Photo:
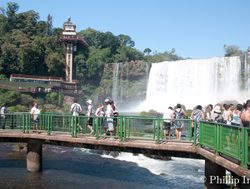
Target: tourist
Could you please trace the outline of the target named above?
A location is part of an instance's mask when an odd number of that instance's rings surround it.
[[[75,125],[79,126],[79,127],[82,132],[82,128],[79,124],[79,116],[80,114],[83,110],[80,104],[79,104],[77,99],[75,97],[74,102],[71,106],[71,109],[70,110],[72,114],[72,123],[73,125],[71,126]]]
[[[231,125],[238,126],[242,125],[241,124],[241,120],[240,118],[243,107],[243,105],[241,104],[237,104],[235,109],[233,110],[232,114],[232,118]]]
[[[7,107],[4,105],[3,105],[0,110],[0,124],[2,129],[5,129],[6,119],[6,115],[8,112]]]
[[[221,106],[218,104],[217,106],[216,104],[213,110],[212,120],[217,123],[224,123],[224,120],[222,116]]]
[[[106,106],[107,104],[106,111],[106,116],[107,128],[108,128],[107,132],[109,132],[111,138],[112,138],[114,129],[113,120],[113,116],[112,118],[113,114],[113,111],[114,113],[112,106],[111,107],[112,101],[108,99],[106,99],[105,102]]]
[[[231,112],[232,114],[230,105],[226,104],[223,104],[223,108],[224,110],[222,114],[223,119],[223,123],[230,125],[231,123]]]
[[[38,103],[35,102],[33,107],[32,108],[30,112],[32,120],[33,130],[38,130],[39,130],[38,126],[39,122],[39,116],[41,111],[42,110],[38,109]],[[34,132],[36,131],[32,131]]]
[[[194,125],[195,123],[196,128],[196,143],[199,143],[199,137],[200,125],[200,121],[204,119],[205,115],[204,117],[204,111],[203,113],[202,107],[201,105],[197,105],[195,109],[194,110],[191,115],[191,120],[192,118]],[[194,128],[195,128],[193,125],[192,127],[192,138],[194,135]]]
[[[164,143],[166,143],[166,136],[168,132],[168,140],[170,140],[170,136],[171,132],[170,132],[172,124],[172,120],[174,115],[173,114],[173,109],[171,106],[164,112],[163,117],[164,125],[163,129],[164,135]]]
[[[184,125],[183,118],[184,120],[184,116],[186,116],[186,113],[181,106],[181,104],[177,104],[176,108],[175,109],[173,114],[174,116],[175,121],[174,122],[174,126],[176,129],[176,136],[177,140],[180,140],[181,139],[181,135],[182,129]]]
[[[93,120],[94,112],[92,102],[92,100],[90,99],[86,101],[87,105],[88,105],[87,110],[87,126],[90,130],[90,135],[92,135],[94,131],[93,128]]]
[[[248,127],[249,129],[250,125],[250,99],[245,102],[243,106],[244,108],[243,112],[241,114],[241,119],[243,126],[244,127]]]
[[[205,120],[208,121],[212,121],[212,114],[213,106],[214,105],[210,104],[206,107],[205,111],[205,115],[204,113],[205,117]]]
[[[95,116],[98,118],[96,120],[97,128],[99,128],[98,130],[100,129],[101,131],[102,127],[104,127],[104,118],[105,114],[104,109],[104,104],[100,104],[96,110],[95,112]],[[104,128],[105,134],[106,132],[106,131]]]
[[[115,134],[116,133],[116,129],[118,122],[118,118],[116,118],[120,115],[119,114],[116,109],[116,106],[113,100],[110,100],[110,104],[113,110],[113,123],[114,129],[113,133]]]

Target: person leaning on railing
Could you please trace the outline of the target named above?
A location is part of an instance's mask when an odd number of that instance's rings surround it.
[[[39,122],[39,116],[41,111],[38,107],[38,104],[35,102],[33,107],[32,107],[30,112],[32,119],[33,130],[39,130],[38,126]]]
[[[250,98],[249,101],[248,99],[244,105],[243,104],[244,109],[242,113],[241,114],[241,120],[244,128],[245,127],[250,127]]]
[[[232,116],[231,125],[238,126],[242,125],[241,124],[241,118],[240,118],[243,107],[243,105],[241,104],[237,104],[233,111],[232,112]]]

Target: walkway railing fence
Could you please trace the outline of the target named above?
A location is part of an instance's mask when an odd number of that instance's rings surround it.
[[[250,128],[240,127],[229,125],[202,121],[198,124],[189,119],[182,119],[181,121],[183,126],[182,129],[181,141],[186,142],[191,142],[195,145],[201,145],[201,147],[209,149],[220,155],[230,158],[240,164],[242,167],[249,168],[250,162]],[[0,116],[0,128],[20,130],[25,133],[29,133],[35,130],[35,124],[37,124],[40,132],[47,133],[48,135],[59,134],[69,134],[73,137],[79,137],[90,136],[90,131],[87,125],[89,117],[82,115],[75,117],[70,114],[54,113],[43,113],[39,115],[39,122],[34,122],[30,113],[24,112],[14,113],[6,114],[5,117]],[[114,138],[123,141],[131,140],[135,139],[140,140],[151,140],[157,143],[163,142],[164,136],[163,131],[164,121],[167,121],[159,117],[127,116],[111,117],[114,125],[114,130],[112,134],[108,131],[108,126],[109,122],[106,117],[96,117],[92,116],[91,120],[94,132],[91,136],[95,136],[96,139],[109,138]],[[175,128],[173,125],[170,130],[171,134],[171,139],[167,142],[176,141]],[[168,120],[174,123],[175,120]]]

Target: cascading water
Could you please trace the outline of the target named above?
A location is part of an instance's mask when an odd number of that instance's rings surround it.
[[[215,103],[227,100],[235,100],[242,103],[248,98],[247,93],[248,87],[242,87],[242,82],[241,62],[240,57],[216,57],[216,58],[196,60],[191,60],[169,61],[158,63],[154,63],[151,68],[148,83],[146,101],[143,105],[142,109],[147,110],[152,109],[163,112],[168,106],[173,106],[177,103],[183,104],[188,108],[192,108],[197,105],[200,104],[204,106],[210,103],[215,104]]]
[[[113,74],[112,85],[113,83],[112,92],[112,99],[116,102],[118,99],[118,93],[119,77],[119,65],[120,65],[119,63],[115,63],[114,66],[113,70]]]

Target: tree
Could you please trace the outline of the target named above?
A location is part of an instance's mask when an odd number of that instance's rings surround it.
[[[143,52],[144,52],[144,54],[148,55],[153,51],[149,48],[145,48]]]
[[[135,42],[132,40],[130,36],[122,34],[120,34],[119,36],[118,34],[118,39],[120,42],[121,46],[125,46],[134,47],[135,46]]]
[[[46,21],[47,26],[47,30],[46,34],[48,35],[52,35],[53,29],[53,19],[52,15],[49,14],[47,17],[47,23]]]
[[[228,57],[235,56],[239,56],[243,53],[239,48],[238,46],[232,45],[227,45],[229,46],[225,45],[224,44],[225,56]]]
[[[10,3],[7,3],[6,13],[8,24],[7,32],[8,31],[9,31],[15,28],[17,24],[16,14],[17,10],[18,12],[19,6],[17,3],[13,2],[8,2]]]

